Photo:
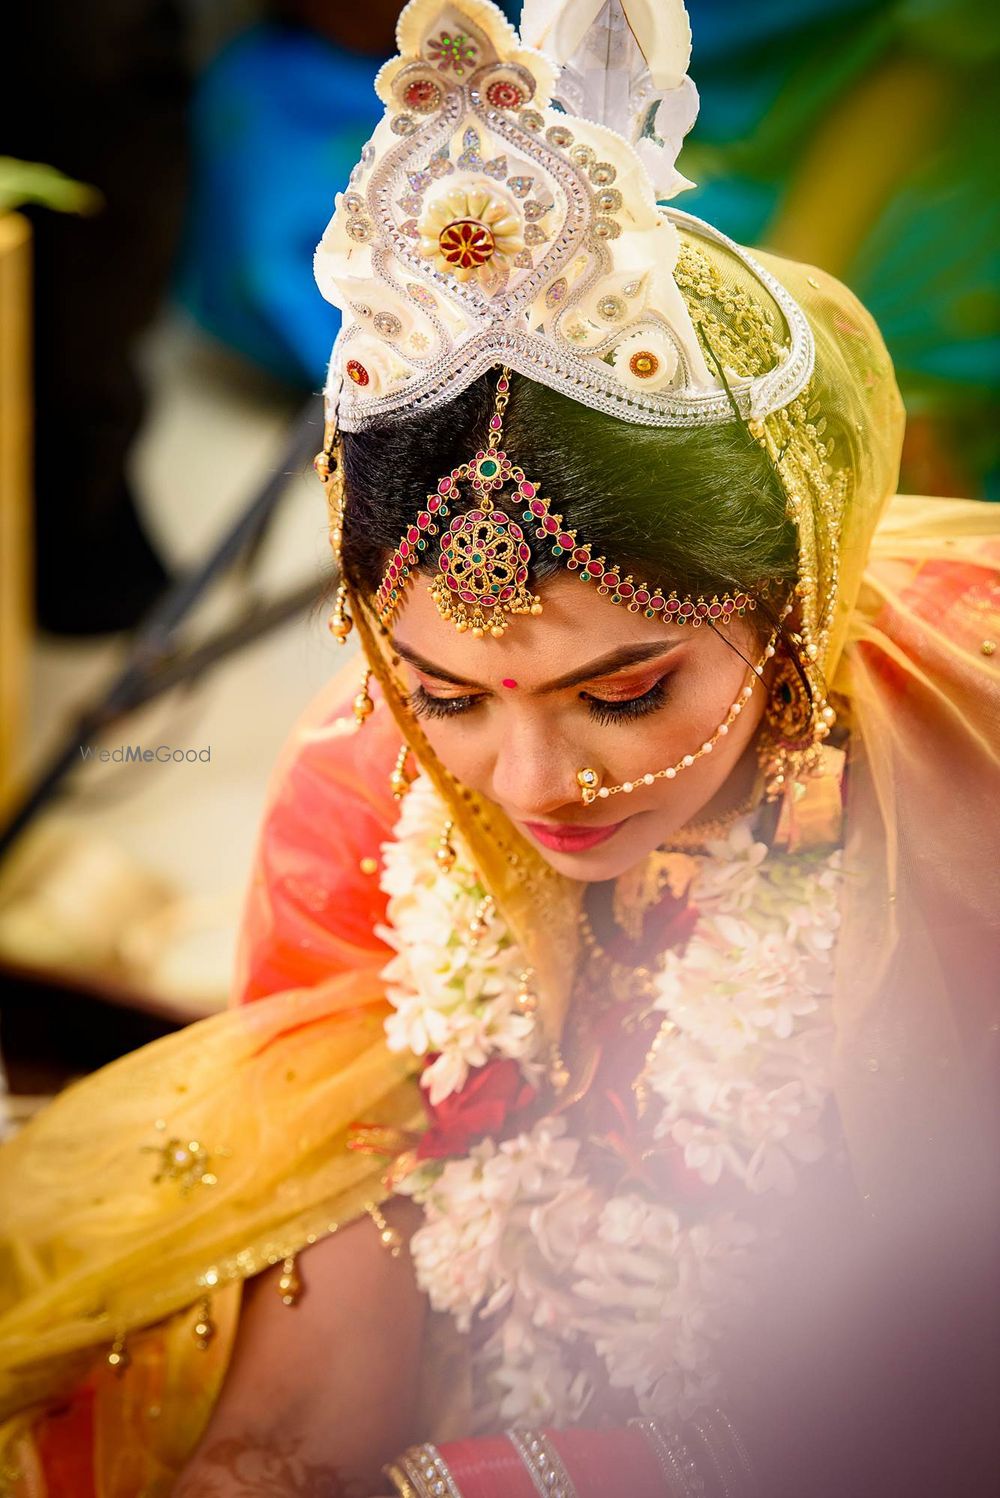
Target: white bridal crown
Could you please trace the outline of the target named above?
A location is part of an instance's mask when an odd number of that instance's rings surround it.
[[[315,255],[319,290],[344,314],[326,385],[327,417],[349,432],[370,418],[445,403],[498,361],[593,408],[645,426],[691,427],[733,419],[733,401],[744,418],[761,419],[799,395],[812,373],[814,347],[806,317],[784,288],[741,247],[701,221],[660,203],[690,185],[674,167],[678,150],[697,113],[697,92],[687,76],[691,32],[682,0],[525,0],[519,35],[490,0],[409,0],[397,23],[399,54],[380,70],[374,87],[387,109],[354,169]],[[754,378],[709,365],[674,274],[681,245],[678,229],[728,247],[769,294],[785,319],[785,336],[775,340],[773,369]]]

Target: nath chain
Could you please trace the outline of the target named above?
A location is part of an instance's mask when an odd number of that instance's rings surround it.
[[[604,799],[619,793],[627,794],[650,785],[661,779],[673,780],[682,771],[691,767],[696,761],[712,752],[721,738],[726,736],[751,698],[755,682],[762,678],[766,665],[774,657],[780,630],[780,625],[773,630],[768,643],[758,664],[750,666],[747,682],[712,735],[696,751],[686,754],[674,764],[655,772],[647,772],[634,780],[611,786],[601,785],[601,772],[591,767],[583,767],[575,774],[583,803],[590,806],[597,798]]]

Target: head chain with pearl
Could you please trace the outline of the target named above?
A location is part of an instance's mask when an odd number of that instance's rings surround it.
[[[755,607],[755,600],[746,590],[734,594],[685,596],[639,582],[580,539],[501,446],[504,413],[509,396],[510,370],[501,370],[486,445],[440,480],[392,555],[374,599],[380,624],[387,626],[405,599],[406,591],[423,566],[426,551],[439,538],[438,570],[430,586],[440,613],[461,632],[502,637],[513,614],[540,614],[542,603],[528,588],[531,551],[522,524],[585,582],[593,582],[598,592],[646,617],[676,624],[726,624]],[[476,507],[456,516],[442,535],[442,522],[450,516],[450,505],[460,498],[462,484],[470,485]],[[501,500],[516,513],[516,519],[497,506]]]

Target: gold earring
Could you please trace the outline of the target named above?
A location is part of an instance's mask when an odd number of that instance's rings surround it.
[[[284,1305],[294,1307],[301,1297],[303,1286],[297,1267],[296,1256],[292,1254],[283,1260],[282,1271],[277,1283],[278,1292]]]
[[[372,673],[370,667],[365,673],[361,689],[353,700],[353,711],[355,719],[359,727],[369,718],[374,710],[375,704],[369,693],[368,689]]]
[[[453,820],[448,820],[443,828],[438,847],[435,854],[435,860],[444,873],[448,873],[453,868],[457,858],[457,853],[450,840],[454,825]]]
[[[820,744],[828,735],[836,716],[834,711],[817,692],[790,653],[782,651],[775,662],[774,673],[758,749],[758,761],[764,777],[766,800],[777,800],[792,785],[811,775],[818,762]]]
[[[346,583],[341,582],[338,588],[333,609],[328,619],[328,628],[338,644],[344,645],[353,629],[353,621],[348,613],[346,607],[347,591]]]
[[[390,787],[394,799],[401,801],[408,793],[414,777],[407,774],[406,767],[406,761],[410,752],[409,745],[404,743],[399,752],[390,776]]]
[[[198,1318],[193,1327],[193,1334],[196,1345],[202,1351],[206,1351],[216,1334],[217,1328],[211,1316],[211,1300],[206,1296],[199,1304]]]
[[[342,575],[342,538],[345,500],[342,455],[342,440],[335,430],[330,436],[326,446],[315,458],[313,466],[324,488],[328,511],[328,533],[336,571]],[[347,585],[342,581],[338,585],[334,607],[328,619],[328,628],[339,644],[343,645],[352,632],[353,622],[346,609]]]

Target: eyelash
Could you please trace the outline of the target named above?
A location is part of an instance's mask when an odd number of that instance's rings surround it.
[[[660,710],[668,698],[668,676],[664,676],[640,696],[615,702],[581,695],[581,699],[587,702],[591,717],[597,722],[605,725],[635,720]],[[434,697],[421,684],[409,695],[408,706],[419,717],[445,719],[463,714],[474,709],[483,698],[469,694],[445,698]]]

